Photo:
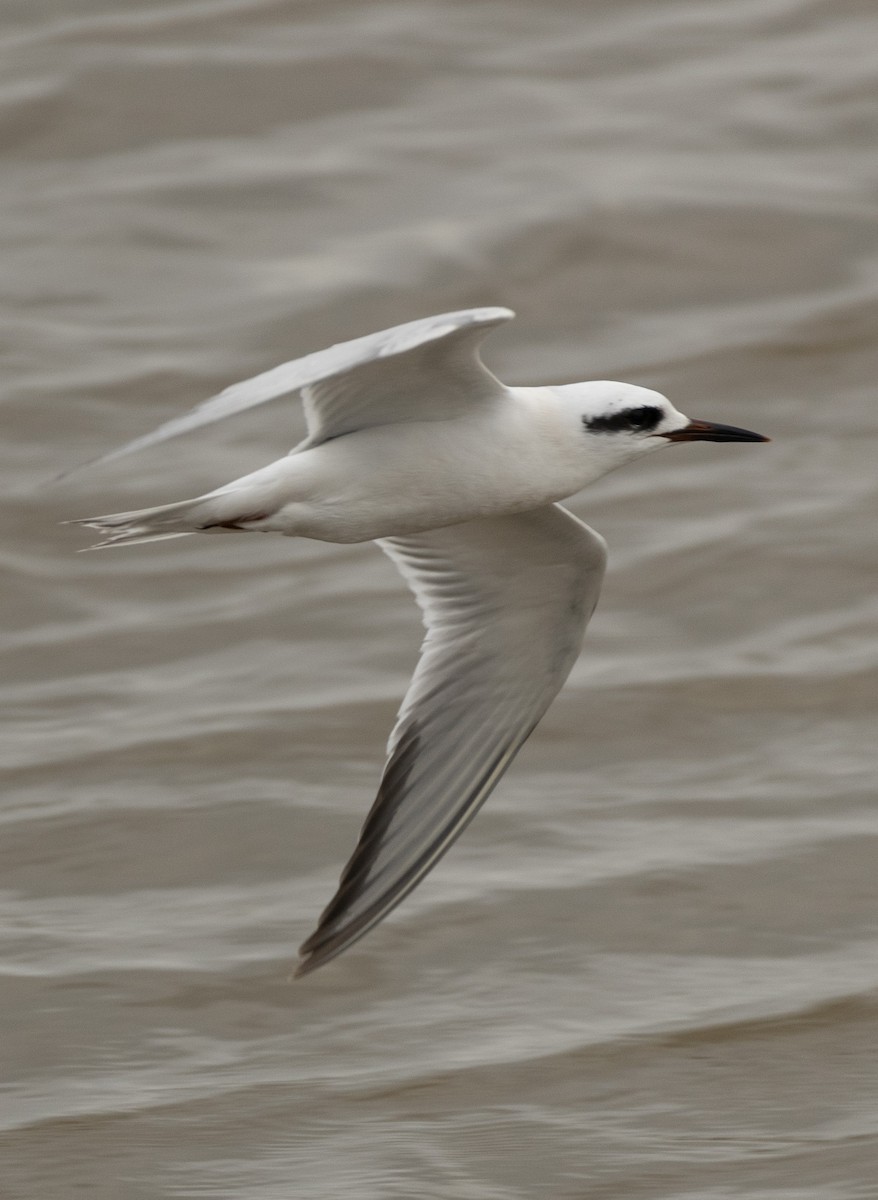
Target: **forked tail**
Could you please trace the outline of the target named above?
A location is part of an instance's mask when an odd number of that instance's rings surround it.
[[[203,497],[151,508],[91,518],[78,519],[65,523],[82,525],[97,530],[105,539],[86,549],[94,549],[125,545],[131,545],[185,536],[211,526],[216,506],[209,498]]]

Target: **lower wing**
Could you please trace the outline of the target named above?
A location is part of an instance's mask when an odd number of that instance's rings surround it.
[[[387,759],[377,796],[337,890],[311,937],[301,946],[302,961],[296,974],[305,974],[339,954],[385,917],[426,875],[482,805],[567,678],[579,652],[585,627],[598,599],[606,559],[604,540],[558,504],[520,514],[479,520],[411,536],[383,540],[378,544],[394,560],[421,606],[427,631],[422,653],[390,739]]]

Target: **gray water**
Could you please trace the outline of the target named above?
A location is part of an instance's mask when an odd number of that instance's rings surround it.
[[[0,1191],[4,1198],[359,1200],[841,1200],[878,1196],[878,940],[875,577],[878,265],[878,13],[868,0],[539,0],[320,0],[7,0],[0,15],[0,306],[5,334],[3,741]],[[510,304],[520,316],[486,343],[488,365],[511,383],[617,377],[662,389],[688,415],[759,429],[771,446],[681,446],[605,478],[571,505],[609,539],[612,562],[601,603],[570,683],[466,837],[394,916],[334,964],[292,985],[295,950],[327,900],[372,798],[388,729],[418,651],[419,615],[392,566],[374,549],[229,535],[78,556],[87,539],[60,519],[181,499],[278,457],[302,431],[293,399],[51,488],[51,476],[146,430],[227,384],[309,350],[421,315],[475,304]]]

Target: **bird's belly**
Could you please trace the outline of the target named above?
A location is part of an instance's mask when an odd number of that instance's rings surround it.
[[[460,498],[441,506],[413,503],[402,506],[397,502],[384,502],[374,497],[364,498],[360,504],[349,503],[341,496],[337,503],[332,501],[304,506],[294,504],[284,515],[278,514],[287,527],[282,532],[332,542],[351,543],[403,536],[451,525],[491,515],[511,514],[541,506],[529,500],[503,504],[467,503]]]
[[[310,460],[308,496],[290,502],[274,518],[282,532],[336,542],[356,542],[415,533],[482,517],[524,511],[554,501],[576,490],[576,483],[557,470],[557,464],[543,465],[533,447],[508,436],[499,445],[496,430],[490,443],[476,426],[463,438],[457,422],[452,430],[439,423],[394,427],[391,435],[380,428],[330,442],[300,456]]]

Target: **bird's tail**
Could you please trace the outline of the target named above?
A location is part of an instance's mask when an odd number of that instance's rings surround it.
[[[94,529],[104,535],[104,539],[87,549],[94,549],[137,544],[189,535],[211,526],[213,518],[219,515],[215,512],[216,504],[211,497],[203,496],[195,499],[139,510],[71,521],[65,523],[83,525]]]

